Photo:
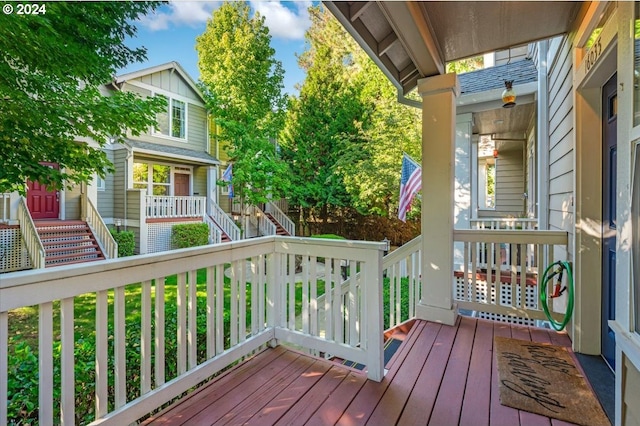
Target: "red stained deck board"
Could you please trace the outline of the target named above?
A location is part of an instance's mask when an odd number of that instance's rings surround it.
[[[500,404],[499,395],[499,386],[497,362],[495,356],[492,356],[492,372],[491,395],[490,420],[490,425],[495,426],[510,426],[519,425],[519,417],[518,410]],[[494,336],[511,337],[511,328],[509,324],[496,322],[495,321],[493,330],[494,332]]]
[[[406,403],[413,390],[418,377],[418,373],[422,370],[426,359],[433,347],[433,344],[437,337],[438,333],[442,326],[429,327],[429,323],[426,328],[420,333],[420,337],[415,343],[411,351],[403,361],[402,366],[392,380],[391,386],[386,391],[368,420],[368,423],[374,425],[382,425],[393,424],[399,418]]]
[[[324,403],[327,398],[350,373],[348,370],[340,366],[335,366],[324,373],[322,377],[314,382],[313,392],[308,392],[309,389],[299,392],[297,397],[298,401],[288,409],[286,413],[276,423],[285,425],[304,424],[306,425],[308,420],[313,417],[320,406]],[[262,426],[266,424],[275,424],[267,419],[269,421],[263,422],[258,421],[249,423],[249,425]],[[288,396],[292,399],[296,396],[292,393]],[[300,395],[305,395],[301,398],[300,399]]]
[[[380,383],[370,381],[366,381],[364,385],[347,409],[340,418],[336,424],[345,426],[365,424],[389,385],[399,370],[404,364],[405,359],[411,352],[418,339],[422,336],[422,329],[428,325],[423,323],[418,325],[412,329],[405,343],[401,347],[397,358],[392,367]]]
[[[256,372],[240,386],[235,387],[213,402],[203,410],[189,420],[188,425],[210,425],[216,423],[224,416],[231,411],[238,405],[248,400],[254,399],[258,390],[280,372],[288,367],[301,356],[292,352],[285,352],[283,355],[277,358],[270,364]]]
[[[216,423],[221,424],[243,424],[255,415],[260,413],[263,407],[267,406],[275,397],[288,390],[296,380],[301,375],[315,363],[315,359],[307,356],[300,356],[289,365],[274,376],[266,383],[259,387],[251,399],[246,399],[241,403],[237,405]]]
[[[413,391],[407,402],[398,423],[400,425],[409,425],[424,424],[426,420],[430,418],[433,408],[442,380],[448,358],[452,349],[457,330],[457,326],[452,326],[442,325],[439,331],[433,346],[426,359],[424,366],[420,372]]]
[[[493,358],[492,344],[493,338],[493,323],[487,320],[478,320],[475,333],[473,347],[466,384],[462,409],[459,423],[460,425],[481,426],[489,425],[489,418],[492,358]]]
[[[346,409],[363,386],[367,380],[365,375],[350,371],[348,374],[331,393],[321,406],[315,411],[305,424],[308,426],[322,426],[336,424]],[[294,418],[288,423],[281,423],[292,425],[297,424]]]
[[[460,322],[452,350],[447,364],[442,383],[434,407],[430,420],[430,424],[459,424],[460,414],[462,407],[467,375],[469,371],[469,367],[477,321],[467,317],[460,317]]]
[[[278,357],[286,353],[285,347],[279,347],[274,349],[264,351],[258,354],[249,360],[228,371],[208,384],[203,386],[193,393],[187,398],[183,399],[182,403],[173,405],[156,415],[145,421],[143,425],[181,425],[213,401],[223,395],[232,388],[241,384],[243,380],[248,378],[257,371],[267,366]]]

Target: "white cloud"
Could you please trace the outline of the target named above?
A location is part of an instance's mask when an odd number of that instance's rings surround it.
[[[311,1],[294,1],[288,2],[252,0],[250,4],[253,10],[265,17],[265,23],[269,29],[271,35],[275,38],[298,40],[302,40],[306,31],[310,25],[309,13],[307,9],[312,5]],[[165,30],[171,27],[189,26],[193,27],[202,25],[210,18],[213,11],[220,6],[221,2],[217,1],[173,1],[154,13],[145,16],[140,19],[141,25],[152,31],[158,31]]]
[[[279,1],[254,1],[250,3],[253,9],[265,17],[265,23],[270,30],[270,34],[275,38],[291,39],[296,40],[303,39],[305,32],[310,26],[309,14],[307,9],[312,5],[311,1],[305,1],[287,2],[293,9],[289,8]]]
[[[213,10],[220,6],[220,1],[173,1],[168,6],[153,13],[145,16],[140,19],[140,23],[152,31],[166,30],[171,26],[179,27],[185,25],[194,27],[205,23],[211,15]]]

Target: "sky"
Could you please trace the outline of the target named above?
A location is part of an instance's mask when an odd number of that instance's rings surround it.
[[[119,71],[120,74],[174,61],[178,62],[195,81],[199,80],[198,61],[195,45],[196,37],[204,32],[207,20],[211,17],[213,11],[221,5],[221,1],[173,1],[167,5],[164,5],[154,13],[143,17],[138,23],[138,36],[128,43],[132,47],[143,46],[147,48],[147,63],[134,63]],[[310,24],[307,8],[312,5],[311,1],[248,1],[253,11],[257,11],[264,17],[271,36],[271,45],[275,50],[275,58],[282,62],[285,72],[284,80],[285,90],[288,94],[298,94],[295,85],[303,82],[305,75],[303,70],[298,67],[296,55],[302,53],[305,49],[304,35]]]

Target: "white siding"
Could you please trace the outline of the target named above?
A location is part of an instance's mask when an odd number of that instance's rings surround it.
[[[517,142],[508,142],[512,145],[509,150],[500,151],[496,167],[496,199],[495,210],[499,215],[518,216],[524,214],[525,202],[523,195],[525,191],[525,179],[523,157],[523,142],[516,147]]]

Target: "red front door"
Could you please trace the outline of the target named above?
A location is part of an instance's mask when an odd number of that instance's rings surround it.
[[[190,196],[190,174],[182,174],[176,173],[174,176],[174,196]]]
[[[28,181],[27,200],[27,205],[33,219],[57,219],[59,216],[59,211],[60,207],[59,202],[59,195],[58,191],[48,191],[45,185],[35,182]],[[58,164],[54,163],[40,163],[53,168],[58,168]]]

